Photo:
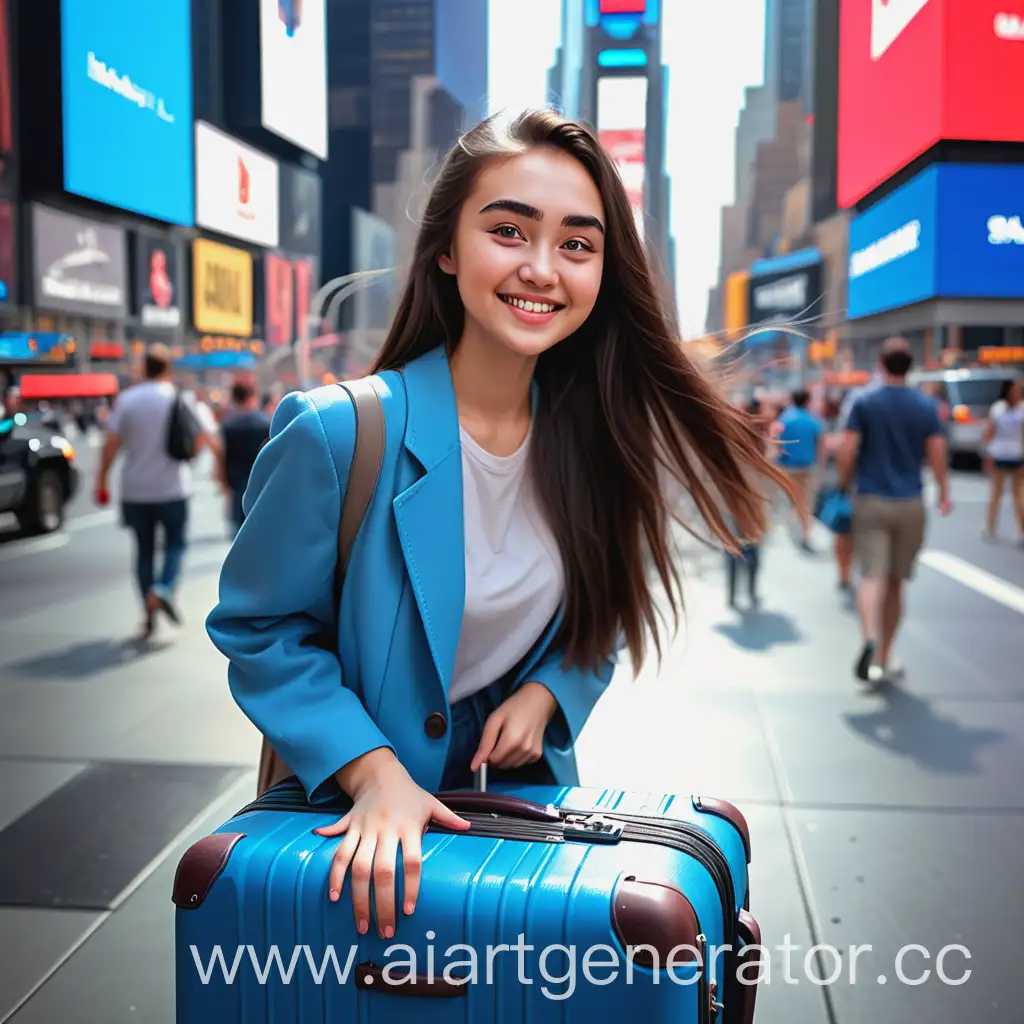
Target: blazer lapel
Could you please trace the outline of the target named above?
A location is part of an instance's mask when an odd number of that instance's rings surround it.
[[[408,411],[405,446],[424,468],[424,474],[393,499],[393,508],[407,570],[440,683],[446,695],[452,678],[461,629],[465,598],[465,553],[461,448],[456,401],[445,349],[441,346],[407,364],[402,373],[406,388]]]

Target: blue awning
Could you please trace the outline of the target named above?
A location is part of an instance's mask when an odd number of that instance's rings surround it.
[[[750,273],[752,278],[770,274],[791,271],[822,262],[821,252],[816,248],[807,248],[783,256],[767,258],[755,261],[751,264]]]

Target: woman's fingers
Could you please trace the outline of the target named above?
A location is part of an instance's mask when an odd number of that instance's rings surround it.
[[[369,891],[377,842],[377,833],[371,833],[363,836],[356,854],[352,860],[350,871],[354,915],[359,933],[364,934],[368,931],[370,916],[370,900]]]
[[[409,916],[414,912],[419,893],[422,864],[422,833],[410,829],[404,833],[401,839],[404,875],[404,913]]]
[[[319,827],[313,830],[314,833],[325,837],[334,837],[343,833],[350,825],[351,814],[347,814],[333,824]]]
[[[360,835],[358,829],[353,828],[347,834],[336,850],[332,861],[329,878],[329,897],[332,902],[337,902],[342,891],[346,872],[359,844]]]
[[[471,827],[471,823],[451,810],[434,797],[432,807],[431,818],[443,826],[458,829],[467,829]]]
[[[486,720],[477,751],[471,762],[471,771],[476,772],[483,763],[491,761],[492,753],[496,746],[502,733],[505,722],[505,715],[498,710],[492,713]]]
[[[395,881],[398,838],[393,829],[389,828],[379,834],[373,866],[375,911],[380,938],[389,939],[394,936],[395,922]]]

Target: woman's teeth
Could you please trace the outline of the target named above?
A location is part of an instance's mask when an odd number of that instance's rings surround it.
[[[529,301],[501,295],[502,301],[528,312],[547,313],[554,312],[558,307],[552,304]]]

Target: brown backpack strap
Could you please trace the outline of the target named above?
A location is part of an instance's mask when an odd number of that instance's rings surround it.
[[[352,381],[340,382],[352,398],[356,422],[354,450],[341,511],[338,538],[338,560],[334,578],[334,603],[335,617],[339,614],[342,589],[352,547],[377,485],[383,460],[386,435],[383,408],[375,376]],[[257,796],[269,787],[294,774],[287,764],[279,757],[265,738],[262,745],[257,784]]]

